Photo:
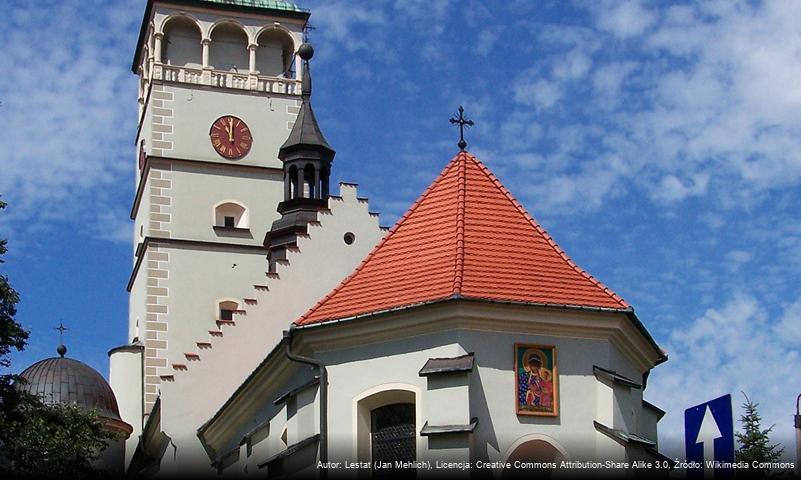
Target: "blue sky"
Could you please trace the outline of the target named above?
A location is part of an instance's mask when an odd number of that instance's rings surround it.
[[[469,150],[484,161],[576,262],[628,300],[671,359],[653,371],[645,397],[670,412],[660,425],[663,442],[681,437],[683,408],[730,392],[738,405],[743,391],[760,404],[767,426],[776,422],[775,437],[793,450],[791,419],[796,394],[801,393],[801,211],[801,2],[580,2],[405,0],[377,2],[323,0],[300,3],[313,11],[315,110],[329,142],[336,148],[335,179],[354,181],[390,226],[456,152],[457,133],[447,121],[461,103],[477,125],[468,132]],[[90,0],[57,2],[13,1],[0,21],[0,133],[0,193],[10,206],[0,216],[0,236],[11,240],[3,269],[22,296],[17,319],[32,331],[27,351],[13,356],[12,372],[54,353],[59,320],[70,328],[66,336],[71,355],[107,373],[107,349],[126,341],[127,298],[125,287],[131,265],[131,224],[127,217],[134,191],[136,80],[129,68],[145,1]]]

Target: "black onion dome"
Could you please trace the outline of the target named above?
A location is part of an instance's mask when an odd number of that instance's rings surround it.
[[[82,408],[89,410],[96,408],[100,417],[121,421],[117,402],[111,387],[97,371],[82,362],[68,358],[60,357],[55,357],[39,361],[23,371],[20,375],[27,382],[17,382],[17,389],[39,396],[44,403],[49,405],[62,404],[75,404]]]

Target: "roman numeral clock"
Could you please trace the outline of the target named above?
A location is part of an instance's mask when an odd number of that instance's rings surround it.
[[[253,138],[250,129],[243,120],[233,116],[228,115],[219,118],[212,124],[209,134],[212,145],[216,152],[227,159],[238,159],[244,157],[250,150]]]

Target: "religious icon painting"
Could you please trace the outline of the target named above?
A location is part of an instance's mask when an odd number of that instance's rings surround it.
[[[517,378],[516,385],[516,414],[521,415],[548,416],[558,416],[558,378],[556,352],[556,346],[515,344],[515,370]]]

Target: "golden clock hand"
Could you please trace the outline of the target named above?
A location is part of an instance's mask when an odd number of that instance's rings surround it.
[[[229,118],[229,130],[228,128],[229,136],[229,141],[232,143],[234,143],[234,137],[233,133],[234,129],[233,122],[233,118]]]

